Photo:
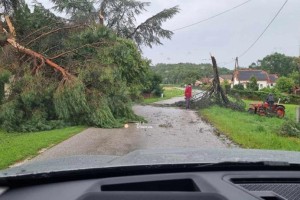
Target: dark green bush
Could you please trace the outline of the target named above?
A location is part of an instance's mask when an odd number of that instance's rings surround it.
[[[278,133],[279,135],[287,137],[300,137],[300,124],[295,122],[296,121],[292,121],[290,120],[288,121],[287,121],[283,124]]]
[[[233,89],[238,90],[244,90],[245,89],[243,84],[238,84],[236,85],[235,86],[234,84]]]

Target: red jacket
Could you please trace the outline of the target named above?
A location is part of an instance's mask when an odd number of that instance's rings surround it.
[[[185,89],[185,97],[187,98],[191,98],[192,96],[192,87],[191,86],[187,86]]]

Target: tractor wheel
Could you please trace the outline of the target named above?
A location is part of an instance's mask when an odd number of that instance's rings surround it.
[[[285,110],[283,108],[279,108],[276,110],[276,114],[278,118],[283,118],[285,115]]]
[[[249,114],[255,114],[255,109],[251,108],[249,108],[248,111]]]

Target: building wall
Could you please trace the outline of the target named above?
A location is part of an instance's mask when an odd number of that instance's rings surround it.
[[[262,89],[268,87],[272,88],[276,85],[275,83],[271,84],[266,81],[257,81],[257,83],[259,87],[259,89]],[[235,78],[232,84],[231,85],[232,88],[234,85],[238,85],[239,83],[244,85],[244,88],[247,88],[247,85],[246,87],[248,81],[239,81]]]

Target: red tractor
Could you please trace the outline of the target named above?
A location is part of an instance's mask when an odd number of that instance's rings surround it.
[[[251,103],[250,105],[250,109],[249,107],[248,112],[253,114],[257,114],[261,116],[268,116],[275,115],[279,118],[283,118],[285,114],[285,107],[283,105],[277,104],[275,103],[272,108],[270,108],[268,103],[267,102],[264,102],[260,103]]]

